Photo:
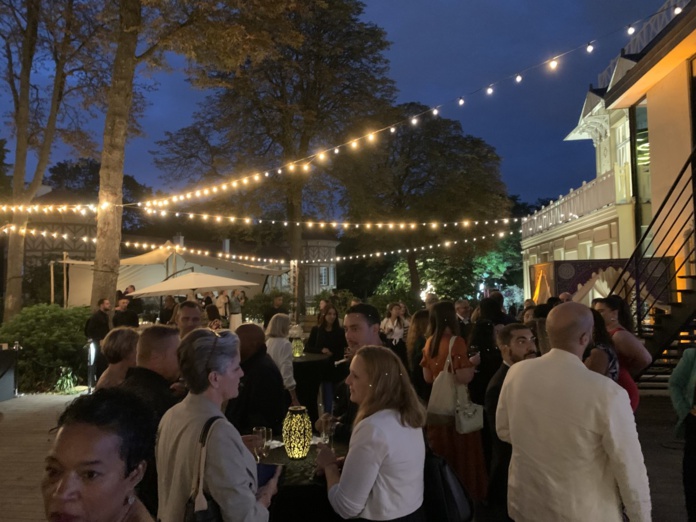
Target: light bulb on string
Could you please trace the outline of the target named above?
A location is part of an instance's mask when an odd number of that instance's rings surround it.
[[[627,33],[628,35],[632,35],[634,34],[636,30],[633,26],[634,25],[629,25],[627,28]]]
[[[396,131],[396,129],[393,125],[391,128],[390,126],[390,131],[391,133],[395,133]]]
[[[417,117],[413,117],[411,120],[411,124],[415,126],[416,125],[418,124],[418,119]]]
[[[521,83],[523,79],[522,75],[521,74],[517,74],[515,78],[516,83]]]
[[[465,101],[463,97],[460,97],[458,100],[458,104],[459,106],[463,106],[465,103]]]
[[[549,63],[549,65],[550,69],[555,70],[558,66],[558,60],[554,58]]]
[[[439,114],[439,110],[436,108],[435,107],[432,111],[432,113],[435,117],[436,116]]]
[[[589,42],[587,45],[586,49],[587,53],[592,53],[594,49],[592,42]]]
[[[674,9],[674,15],[678,15],[682,13],[683,10],[682,7],[678,6],[675,6]]]
[[[492,86],[488,86],[486,90],[486,94],[488,95],[492,95],[494,91],[494,90]]]

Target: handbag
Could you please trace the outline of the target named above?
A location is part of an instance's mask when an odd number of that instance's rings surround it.
[[[191,494],[185,506],[184,518],[184,522],[223,522],[219,506],[215,500],[207,493],[203,489],[203,483],[206,455],[206,447],[210,429],[215,422],[223,417],[219,416],[215,416],[208,419],[204,425],[199,440],[200,447],[198,473],[193,475]]]
[[[427,413],[432,415],[447,416],[451,417],[455,415],[456,405],[456,391],[457,385],[453,374],[450,370],[452,366],[451,353],[456,337],[452,335],[449,345],[449,352],[443,370],[438,374],[433,383],[431,392],[427,407]]]
[[[471,402],[468,387],[461,385],[464,390],[464,393],[457,392],[455,415],[455,430],[460,434],[466,434],[483,429],[484,420],[483,411],[483,406]]]
[[[433,453],[426,440],[426,449],[424,467],[424,507],[428,521],[449,522],[470,522],[473,518],[474,513],[472,499],[452,469],[442,457]]]

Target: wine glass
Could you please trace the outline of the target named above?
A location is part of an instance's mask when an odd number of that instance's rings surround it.
[[[321,439],[324,444],[330,445],[330,447],[333,451],[333,437],[335,432],[336,422],[335,418],[333,416],[326,418],[322,419],[321,424]]]
[[[254,427],[252,430],[252,434],[254,438],[253,443],[254,452],[256,460],[258,464],[264,456],[264,449],[266,445],[266,427]]]

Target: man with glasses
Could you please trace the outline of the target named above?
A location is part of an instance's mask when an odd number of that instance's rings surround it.
[[[498,332],[497,341],[503,360],[501,366],[491,379],[488,385],[485,396],[485,411],[489,425],[492,444],[492,453],[488,494],[488,505],[501,514],[505,513],[503,519],[507,519],[507,494],[508,470],[512,453],[512,448],[510,444],[500,440],[496,432],[496,411],[503,383],[510,367],[523,360],[536,358],[537,349],[532,331],[524,325],[519,323],[513,323],[505,326]]]

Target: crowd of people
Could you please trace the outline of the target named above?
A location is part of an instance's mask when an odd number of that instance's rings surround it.
[[[633,414],[639,403],[635,379],[653,359],[633,333],[625,302],[617,295],[595,300],[590,307],[574,302],[568,293],[541,304],[528,300],[520,310],[503,310],[503,295],[494,291],[474,308],[468,300],[447,301],[429,293],[424,308],[411,314],[403,302],[390,302],[382,316],[375,307],[355,300],[342,318],[331,300],[324,301],[306,343],[307,352],[327,354],[335,365],[321,386],[322,414],[315,426],[318,432],[327,421],[335,427],[335,439],[349,444],[346,458],[337,457],[331,447],[320,443],[315,472],[325,478],[328,502],[340,517],[411,522],[428,521],[424,498],[424,461],[427,447],[445,459],[477,505],[477,520],[551,521],[560,520],[646,521],[651,519],[650,490]],[[123,325],[103,334],[102,350],[108,362],[92,395],[77,398],[62,414],[42,485],[48,520],[76,519],[100,505],[105,522],[182,521],[197,466],[198,442],[205,423],[216,419],[207,441],[203,488],[220,509],[222,521],[265,521],[278,486],[278,473],[260,487],[253,455],[253,426],[267,426],[278,435],[288,406],[298,404],[289,336],[290,320],[281,298],[271,303],[262,326],[246,322],[229,331],[218,322],[196,301],[181,302],[171,317],[172,325],[151,325],[138,331]],[[462,435],[452,419],[426,412],[433,384],[443,370],[451,372],[456,385],[466,387],[472,402],[484,406],[483,428]],[[696,370],[684,363],[672,386],[679,391],[680,425],[693,440]],[[694,487],[692,439],[685,450],[684,484]],[[223,299],[223,312],[234,315],[233,309]]]

